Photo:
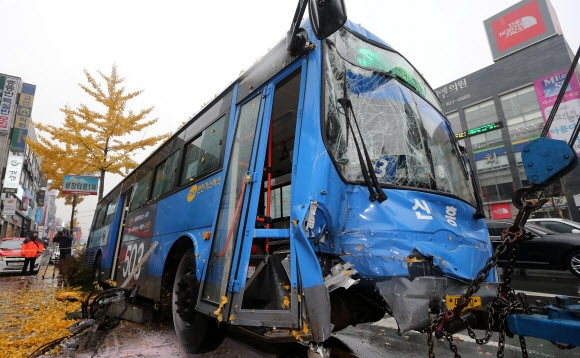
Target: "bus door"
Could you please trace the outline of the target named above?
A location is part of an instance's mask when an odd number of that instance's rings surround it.
[[[123,237],[124,230],[126,217],[128,212],[131,198],[132,189],[122,194],[118,202],[122,204],[121,211],[121,217],[119,221],[119,225],[117,229],[112,232],[117,232],[116,242],[114,251],[115,255],[113,261],[110,279],[114,281],[117,276],[117,270],[115,269],[119,263],[118,264],[118,259],[120,254],[121,248],[121,244]]]
[[[300,324],[298,293],[298,283],[295,260],[291,253],[290,228],[290,192],[296,127],[302,103],[304,66],[295,65],[279,76],[260,93],[239,107],[236,131],[232,148],[211,251],[199,296],[198,309],[202,312],[237,325],[297,328]]]

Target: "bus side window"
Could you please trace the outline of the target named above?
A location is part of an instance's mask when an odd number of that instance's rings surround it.
[[[107,212],[106,207],[101,207],[99,210],[98,214],[97,212],[97,220],[95,220],[95,229],[100,229],[102,226],[103,228],[103,220],[105,217],[105,213]]]
[[[116,211],[117,199],[119,198],[114,198],[108,205],[106,211],[105,210],[101,210],[102,212],[106,212],[105,218],[104,221],[103,226],[105,226],[111,223],[114,217],[115,211]]]
[[[190,142],[186,146],[183,166],[184,170],[180,181],[180,185],[185,185],[191,180],[218,167],[221,159],[223,138],[224,134],[224,125],[226,116],[224,115],[212,124]]]
[[[152,198],[154,200],[160,196],[173,189],[175,184],[175,178],[177,174],[177,167],[179,158],[180,150],[177,150],[164,161],[157,166],[155,173]]]
[[[145,205],[148,201],[148,195],[150,190],[150,186],[152,174],[152,172],[149,172],[134,185],[133,195],[129,210],[131,212]]]

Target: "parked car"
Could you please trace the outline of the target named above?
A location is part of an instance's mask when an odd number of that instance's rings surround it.
[[[525,228],[528,238],[520,243],[516,259],[515,267],[533,269],[562,270],[568,270],[580,278],[580,235],[575,234],[559,233],[531,223],[526,223]],[[489,221],[487,223],[491,240],[495,249],[501,242],[501,234],[503,230],[512,225],[513,221],[505,220]],[[505,265],[506,261],[507,251],[505,255],[500,256],[498,262],[500,266]]]
[[[537,225],[541,226],[560,233],[567,233],[580,234],[580,223],[573,221],[565,219],[559,218],[539,218],[535,219],[528,219],[528,222]]]
[[[22,270],[24,262],[24,257],[21,252],[21,248],[25,238],[5,238],[0,240],[0,273],[20,273]],[[38,271],[40,266],[41,260],[37,259],[34,266],[34,271]]]

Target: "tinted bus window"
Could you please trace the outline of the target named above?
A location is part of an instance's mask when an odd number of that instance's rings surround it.
[[[148,199],[148,193],[149,193],[152,174],[153,173],[149,172],[134,185],[133,198],[131,202],[129,211],[133,211],[141,207],[147,203]]]
[[[101,227],[103,226],[103,222],[106,212],[105,208],[101,208],[98,213],[97,216],[96,225],[97,227]]]
[[[175,183],[175,179],[177,175],[177,168],[179,157],[180,151],[178,150],[157,166],[155,174],[155,178],[154,182],[152,198],[155,199],[174,188]]]
[[[105,208],[97,208],[96,217],[94,224],[94,229],[98,229],[102,227],[104,215],[105,215]]]
[[[117,198],[114,198],[108,205],[106,211],[105,222],[104,220],[103,226],[105,226],[111,223],[114,217],[115,212],[116,210],[117,202]],[[106,210],[102,210],[103,212]]]
[[[185,155],[183,167],[184,168],[180,183],[182,186],[197,177],[214,169],[219,166],[222,149],[222,143],[224,131],[225,116],[223,116],[207,128],[198,136],[188,143],[185,150]]]

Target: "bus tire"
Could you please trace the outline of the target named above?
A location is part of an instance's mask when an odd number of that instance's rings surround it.
[[[177,338],[185,353],[203,353],[213,350],[219,346],[225,335],[225,326],[218,324],[217,320],[202,314],[195,310],[196,301],[199,292],[200,284],[196,276],[195,259],[193,248],[190,248],[182,257],[177,269],[173,287],[172,308],[174,326]]]

